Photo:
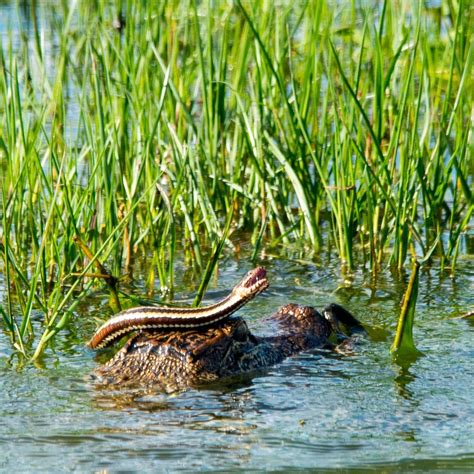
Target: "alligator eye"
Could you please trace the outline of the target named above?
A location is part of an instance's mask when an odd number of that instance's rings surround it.
[[[248,328],[245,322],[243,320],[234,330],[233,334],[232,332],[232,337],[235,341],[240,342],[244,342],[248,340],[248,337],[250,333]]]

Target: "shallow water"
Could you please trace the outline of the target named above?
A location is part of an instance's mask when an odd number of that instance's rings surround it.
[[[58,336],[53,352],[46,357],[42,368],[28,366],[20,370],[16,361],[9,358],[7,341],[0,335],[0,469],[42,472],[71,470],[88,471],[107,469],[112,471],[205,470],[243,470],[306,468],[327,470],[338,467],[452,471],[474,469],[474,405],[472,395],[474,387],[472,321],[452,318],[473,306],[474,265],[471,260],[462,260],[456,279],[440,276],[438,272],[422,273],[416,319],[415,340],[424,355],[407,367],[396,366],[389,353],[404,284],[391,274],[383,273],[375,281],[369,274],[357,273],[350,287],[342,281],[338,270],[330,265],[310,265],[283,258],[265,262],[272,284],[269,290],[241,311],[256,333],[269,332],[261,320],[280,305],[291,301],[320,307],[332,300],[346,305],[369,327],[371,336],[351,357],[313,351],[301,354],[263,372],[240,380],[172,394],[145,389],[97,389],[87,377],[98,363],[95,354],[83,346],[94,326],[89,316],[99,314],[106,298],[100,295],[88,301],[89,311],[84,308],[80,315],[88,322]],[[218,285],[208,292],[208,300],[217,300],[251,267],[251,263],[229,261],[219,276]]]

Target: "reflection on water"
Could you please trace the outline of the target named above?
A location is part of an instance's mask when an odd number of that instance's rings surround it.
[[[408,365],[400,366],[400,373],[396,376],[394,380],[396,384],[398,389],[398,394],[402,397],[411,400],[413,397],[413,392],[409,388],[410,383],[414,381],[415,377],[410,371],[410,365],[406,364]]]
[[[409,387],[410,385],[416,378],[414,370],[410,370],[413,365],[414,369],[416,363],[419,358],[425,355],[417,349],[416,350],[407,354],[403,354],[393,353],[393,362],[397,367],[396,371],[399,373],[394,379],[398,388],[398,392],[400,396],[409,400],[413,399],[413,394]]]

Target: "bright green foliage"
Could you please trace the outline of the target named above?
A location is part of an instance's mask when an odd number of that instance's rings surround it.
[[[391,352],[397,357],[411,357],[419,353],[416,348],[413,337],[413,326],[415,315],[416,302],[418,294],[419,276],[419,271],[420,265],[416,260],[412,267],[412,273],[403,299],[402,306],[399,318],[396,335],[393,343],[391,347]]]
[[[128,272],[136,255],[146,256],[151,265],[145,277],[148,286],[174,287],[173,265],[178,248],[197,271],[204,271],[212,247],[211,264],[204,273],[201,296],[224,245],[230,246],[243,236],[258,249],[290,242],[299,244],[310,257],[327,248],[336,254],[347,271],[364,264],[374,270],[387,263],[402,269],[412,248],[421,257],[431,252],[442,267],[455,265],[462,237],[472,217],[472,118],[473,10],[468,2],[446,1],[438,8],[420,1],[353,2],[349,5],[317,0],[295,2],[211,1],[75,1],[51,9],[47,2],[31,8],[32,30],[19,38],[12,33],[0,46],[0,267],[7,289],[1,313],[6,329],[22,352],[32,332],[31,311],[43,313],[45,330],[38,356],[63,320],[73,294],[76,302],[88,291],[82,276],[92,268],[72,240],[78,235],[115,276]]]

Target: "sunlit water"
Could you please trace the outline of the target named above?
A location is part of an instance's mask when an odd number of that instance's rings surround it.
[[[326,354],[316,351],[303,353],[267,370],[241,380],[168,395],[149,389],[97,389],[87,377],[98,364],[95,354],[83,346],[94,326],[91,317],[106,307],[105,297],[91,298],[79,313],[86,323],[58,336],[53,353],[49,352],[41,368],[29,366],[19,370],[16,360],[9,357],[9,346],[4,336],[0,336],[0,469],[7,471],[53,471],[74,470],[91,472],[96,470],[156,472],[164,469],[191,471],[200,469],[243,470],[306,468],[370,467],[376,469],[472,470],[474,466],[474,405],[473,324],[469,320],[452,318],[473,306],[474,263],[462,260],[457,278],[441,277],[437,271],[422,274],[417,308],[415,338],[423,356],[404,369],[394,363],[389,352],[405,282],[386,272],[374,280],[369,274],[357,273],[349,287],[342,280],[336,266],[304,264],[283,258],[265,261],[272,287],[241,311],[257,334],[268,332],[261,319],[289,301],[321,307],[331,300],[346,305],[368,326],[371,336],[352,356]],[[222,265],[217,287],[210,288],[208,300],[218,300],[251,266],[250,262],[230,262]]]

